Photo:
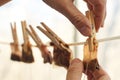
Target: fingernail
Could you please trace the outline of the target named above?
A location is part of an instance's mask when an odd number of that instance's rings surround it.
[[[71,65],[74,64],[82,62],[77,58],[76,58],[71,61]]]
[[[81,27],[83,28],[80,28],[81,33],[85,36],[90,36],[91,34],[91,29],[85,26]]]
[[[102,24],[101,26],[103,29],[104,24]]]
[[[78,59],[76,58],[77,59],[73,59],[70,66],[69,67],[67,74],[66,80],[77,80],[81,79],[82,76],[83,66],[82,62]]]

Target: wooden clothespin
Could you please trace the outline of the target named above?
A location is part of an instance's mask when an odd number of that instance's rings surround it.
[[[91,31],[91,36],[89,36],[89,38],[87,40],[85,45],[84,46],[84,56],[83,60],[84,64],[84,67],[87,73],[87,69],[89,69],[89,71],[93,71],[92,72],[98,68],[99,68],[99,65],[97,59],[97,54],[98,42],[96,40],[96,33],[95,29],[94,16],[92,12],[93,11],[88,11],[87,10],[86,15],[90,22],[91,26],[92,33]]]
[[[95,42],[93,42],[96,37],[96,32],[95,27],[94,16],[92,11],[86,11],[86,15],[89,20],[89,21],[91,25],[91,36],[89,36],[89,40],[90,39],[88,43],[89,43],[89,47],[90,49],[88,50],[93,51],[93,45],[94,47],[93,43]]]
[[[22,46],[22,61],[27,63],[31,63],[35,61],[34,60],[32,52],[31,45],[29,40],[28,33],[26,31],[27,26],[26,21],[21,21],[22,29],[24,42]]]
[[[21,61],[21,53],[19,47],[18,38],[16,28],[16,23],[14,23],[14,28],[11,22],[11,27],[13,39],[13,43],[10,43],[11,49],[12,51],[11,56],[11,60],[20,61]]]
[[[30,24],[29,26],[31,30],[31,31],[26,28],[26,29],[28,33],[36,43],[37,45],[37,46],[41,52],[42,56],[44,60],[44,63],[48,63],[47,62],[51,64],[52,63],[52,59],[51,52],[48,50],[46,45],[44,44],[35,31]]]
[[[43,29],[42,27],[38,26],[37,28],[41,31],[50,39],[52,39],[50,40],[54,43],[53,58],[53,59],[56,65],[66,67],[64,68],[68,68],[70,63],[72,52],[68,45],[59,37],[44,23],[42,21],[41,25],[45,28]]]
[[[53,36],[53,34],[49,33],[50,32],[48,28],[46,28],[47,26],[43,25],[44,23],[41,23],[43,27],[45,28],[44,30],[42,27],[38,26],[37,27],[40,31],[43,32],[48,38],[51,39],[55,46],[55,45],[61,49],[61,47],[60,48],[59,41],[56,40],[56,38]],[[46,29],[46,30],[45,30]]]

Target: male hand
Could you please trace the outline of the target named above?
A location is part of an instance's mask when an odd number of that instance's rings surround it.
[[[91,26],[88,19],[77,9],[73,3],[74,0],[42,0],[51,7],[58,11],[68,18],[78,30],[82,34],[85,36],[90,36],[91,34],[91,30],[90,26]],[[88,8],[94,12],[95,18],[94,16],[95,20],[96,30],[97,32],[102,25],[103,27],[105,17],[106,7],[106,0],[86,0],[87,4],[88,4]]]

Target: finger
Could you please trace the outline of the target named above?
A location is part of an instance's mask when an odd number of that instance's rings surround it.
[[[93,10],[93,6],[92,5],[88,0],[84,0],[87,4],[87,6],[89,10]]]
[[[72,60],[72,61],[68,69],[67,76],[66,75],[66,80],[81,80],[83,69],[83,64],[79,59],[76,59]]]
[[[77,9],[73,3],[74,0],[42,0],[47,4],[61,13],[69,19],[73,25],[77,28],[79,32],[85,36],[90,36],[91,35],[91,31],[90,24],[87,18]]]
[[[86,0],[87,3],[93,7],[92,10],[93,11],[95,16],[94,19],[95,19],[96,31],[100,30],[99,29],[103,24],[105,19],[106,9],[106,0]]]

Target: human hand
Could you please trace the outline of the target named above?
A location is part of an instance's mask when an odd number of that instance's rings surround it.
[[[95,22],[96,29],[97,33],[99,29],[101,27],[103,27],[105,18],[106,16],[106,4],[107,0],[84,0],[87,4],[88,7],[92,12],[93,10]]]
[[[2,6],[8,2],[12,0],[0,0],[0,6]]]
[[[91,30],[90,26],[91,26],[88,19],[74,6],[73,1],[75,0],[42,0],[51,7],[58,11],[68,18],[78,30],[82,34],[85,36],[90,36],[91,34]],[[106,9],[105,5],[106,7],[106,0],[86,0],[86,1],[88,5],[90,10],[94,11],[95,15],[95,20],[96,28],[97,32],[100,27],[101,26],[103,25],[105,16]]]
[[[67,76],[66,75],[66,80],[81,80],[82,74],[84,72],[83,67],[83,62],[82,61],[78,59],[74,59],[74,61],[73,59],[68,69]],[[95,71],[92,73],[90,73],[86,74],[88,78],[88,80],[110,80],[110,79],[107,73],[101,68],[100,69]]]

